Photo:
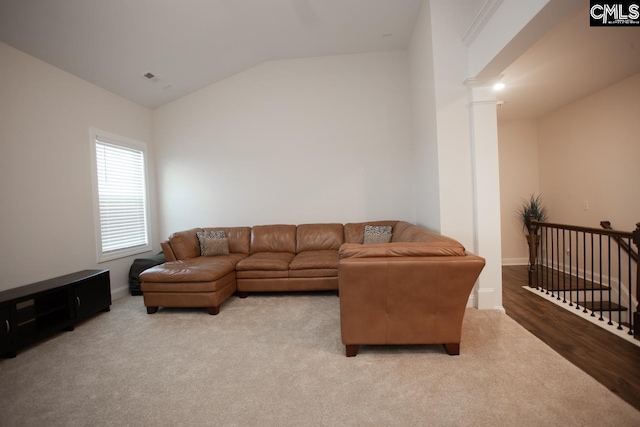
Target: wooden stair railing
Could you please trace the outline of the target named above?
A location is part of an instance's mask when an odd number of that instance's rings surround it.
[[[616,242],[637,264],[638,262],[638,252],[631,248],[627,242],[623,240],[616,236],[612,237]],[[613,230],[610,221],[601,221],[600,224],[603,229]]]
[[[539,230],[539,238],[529,238],[530,261],[529,266],[529,287],[540,289],[553,297],[579,309],[581,305],[585,314],[590,310],[593,318],[598,311],[600,315],[598,320],[605,321],[604,312],[609,313],[608,325],[614,325],[614,312],[617,312],[617,329],[622,330],[624,325],[629,328],[628,333],[640,341],[640,269],[637,264],[640,241],[640,223],[636,224],[636,229],[631,232],[612,230],[609,223],[605,221],[601,222],[602,229],[535,221],[531,219],[531,225]],[[622,311],[632,310],[627,320],[622,320]],[[617,294],[617,302],[611,301],[612,291]],[[635,260],[635,275],[631,262]],[[613,252],[617,252],[617,258],[612,258]],[[628,294],[623,303],[622,294]],[[626,257],[621,256],[623,249]],[[633,300],[635,296],[635,309]]]
[[[640,284],[640,270],[638,267],[638,251],[633,249],[627,242],[617,237],[613,237],[616,242],[636,263],[637,279],[636,284],[637,290],[636,301],[638,301],[638,305],[633,314],[633,324],[638,325],[640,322]],[[633,241],[638,249],[640,246],[640,223],[636,224],[636,229],[633,233]],[[600,224],[604,229],[613,230],[610,221],[601,221]],[[634,330],[634,338],[640,339],[640,332],[638,326]]]

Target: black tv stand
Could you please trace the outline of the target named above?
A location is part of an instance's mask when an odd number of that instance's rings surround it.
[[[111,296],[109,270],[85,270],[63,276],[0,292],[0,357],[15,357],[17,350],[62,330],[72,331],[77,323],[101,311],[110,311]]]

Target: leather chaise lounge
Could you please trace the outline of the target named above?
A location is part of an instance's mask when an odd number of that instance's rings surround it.
[[[155,313],[159,307],[205,307],[211,315],[218,314],[220,305],[236,291],[236,266],[239,261],[247,257],[249,252],[251,231],[250,227],[236,227],[232,228],[194,229],[173,233],[167,241],[160,242],[167,262],[146,270],[140,274],[141,286],[145,305],[149,314]],[[197,232],[206,231],[224,231],[228,240],[229,254],[217,256],[202,256]]]
[[[310,291],[339,290],[342,340],[348,356],[355,356],[361,345],[402,344],[444,344],[448,354],[459,354],[462,322],[468,298],[478,276],[484,266],[484,259],[469,253],[455,240],[403,221],[375,221],[367,223],[279,225],[263,225],[251,227],[198,228],[174,233],[161,244],[167,262],[144,271],[140,276],[144,302],[149,314],[155,313],[159,307],[205,307],[210,314],[218,314],[222,303],[236,292],[241,298],[255,292]],[[225,237],[223,253],[203,257],[202,233],[219,233]],[[391,232],[386,236],[370,236],[368,231],[385,227]]]

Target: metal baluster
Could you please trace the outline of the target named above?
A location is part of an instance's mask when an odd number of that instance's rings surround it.
[[[573,272],[572,268],[573,258],[573,242],[572,244],[573,239],[571,230],[569,230],[569,306],[573,308],[573,302],[572,298],[573,294],[573,289],[572,285],[573,281]]]
[[[561,259],[560,236],[560,230],[556,228],[556,248],[557,246],[556,255],[556,268],[555,272],[556,278],[556,283],[555,288],[557,296],[557,300],[561,300],[560,295],[560,263]]]
[[[580,310],[580,267],[580,233],[576,230],[576,310]],[[584,258],[585,256],[584,245],[582,245],[582,292],[584,297],[584,291],[586,275],[585,271]],[[584,230],[582,233],[584,237]]]
[[[586,232],[583,232],[583,296],[584,300],[583,307],[583,313],[588,313],[587,308],[586,310],[587,296],[587,276],[586,253]],[[593,249],[590,250],[593,251]]]
[[[638,265],[638,257],[636,257],[636,289],[635,294],[636,302],[636,306],[629,307],[630,315],[629,313],[629,318],[634,320],[628,322],[631,324],[633,331],[633,338],[640,340],[640,331],[637,326],[640,321],[640,265]],[[640,221],[636,225],[636,229],[632,232],[631,236],[633,240],[633,244],[635,245],[636,253],[640,255]],[[629,285],[629,292],[630,294],[633,288]]]
[[[629,253],[628,264],[628,297],[629,329],[628,334],[633,335],[633,316],[632,309],[633,311],[632,296],[633,291],[632,274],[632,259]],[[633,248],[631,238],[629,238],[627,244],[629,248]],[[638,284],[635,285],[638,286]]]
[[[621,297],[622,297],[621,292],[622,288],[621,271],[621,244],[622,240],[619,240],[617,245],[618,249],[618,325],[617,330],[623,330],[621,323],[622,309],[621,311],[622,306]]]
[[[591,301],[592,307],[593,309],[593,305],[595,301],[595,292],[594,259],[594,236],[592,232],[591,234]],[[591,313],[591,317],[595,317],[595,315],[592,309]]]
[[[587,310],[586,307],[583,305],[587,303],[587,234],[584,230],[582,233],[582,298],[584,299],[582,307],[584,310],[581,311],[586,314]],[[578,237],[576,235],[576,242],[578,241]],[[576,304],[576,309],[578,309],[578,304]],[[580,301],[580,297],[578,297],[578,301]],[[578,295],[580,294],[578,291]]]
[[[540,243],[539,245],[540,255],[538,263],[538,284],[541,292],[544,292],[544,280],[545,262],[544,257],[546,256],[544,248],[545,243],[546,239],[545,232],[545,227],[541,225],[540,230]]]
[[[603,314],[602,307],[603,297],[603,293],[602,272],[603,268],[602,263],[602,235],[599,235],[600,244],[599,251],[599,271],[600,303],[600,314],[599,321],[603,321],[604,319],[602,315]]]
[[[548,260],[549,254],[549,231],[550,231],[546,226],[545,228],[545,250],[546,254],[545,259],[545,268],[544,272],[545,276],[546,294],[548,295],[549,293],[549,264]]]
[[[608,300],[609,300],[608,308],[609,314],[609,321],[606,323],[609,325],[613,325],[612,318],[612,312],[611,307],[612,303],[611,298],[611,282],[612,284],[611,277],[611,236],[608,236],[608,278],[609,296]]]
[[[545,240],[544,244],[545,250],[543,277],[543,287],[542,292],[546,292],[548,295],[548,279],[549,249],[548,250],[549,244],[549,231],[546,226],[544,229],[544,234]]]
[[[555,282],[555,277],[556,273],[554,268],[557,264],[557,255],[558,247],[557,249],[558,241],[558,230],[556,227],[555,232],[555,237],[554,239],[553,232],[555,230],[552,230],[552,260],[551,279],[551,297],[554,298]]]
[[[566,230],[563,229],[562,234],[562,279],[563,303],[566,303],[566,264],[565,259],[566,247],[565,240]]]

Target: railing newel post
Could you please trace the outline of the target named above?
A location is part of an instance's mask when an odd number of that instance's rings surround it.
[[[529,249],[529,259],[528,282],[528,286],[531,288],[537,288],[538,278],[537,276],[538,272],[537,264],[538,252],[538,248],[540,240],[540,236],[538,234],[539,223],[535,219],[535,218],[532,214],[529,218],[529,222],[532,233],[527,234],[527,238]]]

